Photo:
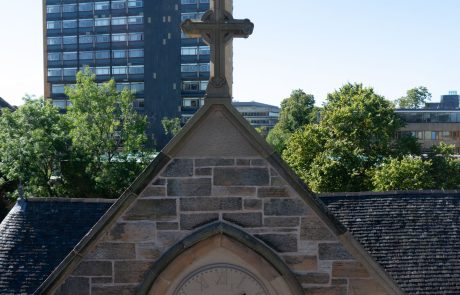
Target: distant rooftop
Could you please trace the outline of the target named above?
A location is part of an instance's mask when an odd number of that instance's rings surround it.
[[[1,97],[0,98],[0,109],[7,108],[11,109],[9,110],[13,110],[16,109],[5,100]]]
[[[280,107],[271,105],[258,102],[253,101],[247,102],[241,102],[236,101],[232,102],[232,105],[236,107],[252,107],[250,106],[257,107],[266,107],[275,108],[280,109],[278,108]]]

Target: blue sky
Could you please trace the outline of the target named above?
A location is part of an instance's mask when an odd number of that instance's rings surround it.
[[[392,100],[404,95],[407,89],[422,85],[428,87],[435,100],[450,90],[460,90],[460,16],[460,1],[456,0],[292,0],[285,1],[262,0],[234,0],[234,16],[240,18],[250,18],[255,24],[254,34],[248,40],[236,40],[234,44],[234,98],[241,101],[254,100],[277,105],[294,89],[301,88],[314,95],[319,105],[328,93],[348,82],[360,82],[375,88],[376,92]],[[43,95],[41,0],[24,0],[20,1],[7,1],[0,11],[0,35],[2,39],[0,50],[0,96],[15,104],[21,104],[21,98],[25,93]]]

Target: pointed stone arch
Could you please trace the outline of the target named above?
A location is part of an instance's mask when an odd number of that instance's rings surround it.
[[[279,294],[286,294],[299,295],[304,294],[302,287],[286,264],[267,246],[262,242],[250,235],[228,223],[224,222],[216,222],[205,226],[179,242],[172,247],[159,259],[148,273],[144,281],[137,290],[136,294],[140,295],[153,294],[165,294],[166,290],[174,287],[169,278],[176,278],[186,271],[184,266],[191,265],[195,262],[209,262],[207,259],[212,256],[214,250],[222,249],[235,257],[239,255],[242,260],[250,261],[252,266],[257,269],[258,267],[257,275],[261,276],[263,281],[267,282],[273,290]]]

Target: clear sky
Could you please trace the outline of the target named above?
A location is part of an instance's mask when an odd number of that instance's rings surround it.
[[[328,93],[348,82],[360,82],[375,88],[376,92],[392,100],[405,94],[406,89],[422,85],[427,87],[432,93],[435,101],[450,90],[460,90],[460,0],[289,0],[285,1],[265,0],[234,0],[234,15],[238,18],[250,18],[255,24],[254,34],[248,40],[237,40],[234,44],[234,99],[241,101],[254,100],[277,105],[295,89],[300,88],[315,95],[317,104],[321,103]],[[6,2],[0,11],[0,96],[15,104],[21,104],[21,98],[25,93],[43,95],[43,85],[41,0],[2,1]]]

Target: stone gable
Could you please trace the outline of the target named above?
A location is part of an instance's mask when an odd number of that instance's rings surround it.
[[[402,294],[390,279],[324,206],[282,162],[265,142],[233,108],[229,103],[205,105],[126,192],[41,287],[40,292],[59,294],[99,294],[154,294],[162,281],[163,291],[177,283],[167,279],[170,267],[185,273],[205,263],[236,261],[263,279],[273,294],[360,295]],[[223,232],[210,236],[194,238],[197,234],[216,223],[240,233],[233,237]],[[216,247],[203,252],[201,244],[207,240],[220,241]],[[247,264],[244,253],[254,253],[248,261],[262,261],[262,263]],[[272,275],[265,275],[268,270],[260,265],[270,265]],[[192,253],[184,260],[184,253]],[[178,261],[183,261],[183,267],[178,265]]]
[[[120,216],[78,266],[55,294],[65,294],[78,283],[80,294],[131,294],[143,281],[149,270],[155,263],[170,247],[204,225],[217,221],[222,221],[232,224],[265,243],[282,259],[295,275],[299,282],[308,294],[387,294],[372,277],[369,273],[344,247],[313,211],[287,184],[264,158],[178,158],[172,160],[154,180],[143,191],[135,202]]]

